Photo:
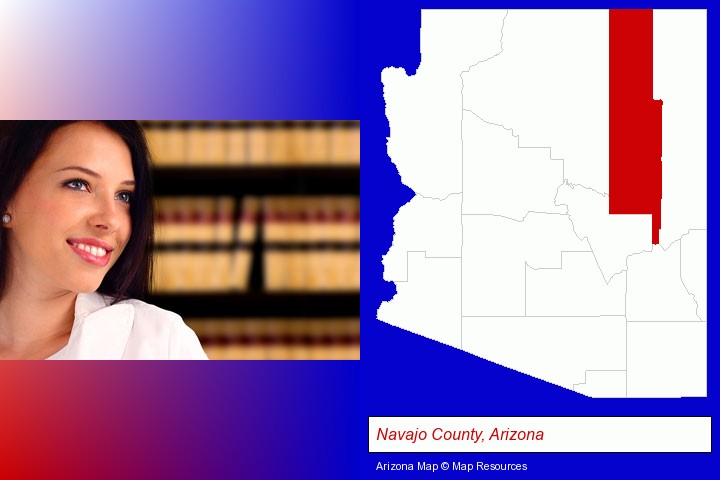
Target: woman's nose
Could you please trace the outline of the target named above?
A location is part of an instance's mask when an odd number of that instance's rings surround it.
[[[121,221],[119,207],[114,197],[115,196],[106,196],[104,195],[96,197],[93,212],[89,219],[89,223],[94,227],[103,230],[111,232],[118,230]]]

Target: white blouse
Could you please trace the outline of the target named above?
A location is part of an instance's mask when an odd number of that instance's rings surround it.
[[[74,322],[67,345],[46,359],[57,360],[92,359],[96,360],[143,359],[208,359],[195,333],[184,323],[179,315],[135,299],[121,301],[111,306],[112,298],[96,293],[80,294],[76,298]]]

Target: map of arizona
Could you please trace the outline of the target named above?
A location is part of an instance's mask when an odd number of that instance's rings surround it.
[[[390,131],[386,149],[403,182],[416,194],[395,216],[393,244],[383,259],[384,279],[397,285],[395,297],[379,305],[377,319],[584,395],[596,397],[694,397],[707,395],[707,238],[706,11],[702,10],[508,10],[423,10],[420,35],[421,63],[413,76],[401,68],[388,67],[381,72]]]

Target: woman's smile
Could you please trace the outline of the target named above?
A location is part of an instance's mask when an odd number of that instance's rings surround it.
[[[111,253],[113,249],[111,245],[99,239],[93,238],[82,238],[74,239],[67,239],[67,243],[76,254],[86,262],[92,265],[103,267],[107,265],[111,257]]]

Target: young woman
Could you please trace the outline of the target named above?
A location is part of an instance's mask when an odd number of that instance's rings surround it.
[[[152,260],[153,212],[147,147],[140,125],[130,121],[76,122],[52,121],[14,121],[0,123],[0,359],[207,359],[197,338],[178,315],[143,302],[149,286]]]

